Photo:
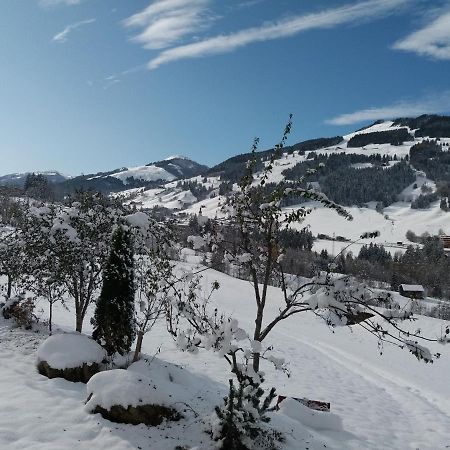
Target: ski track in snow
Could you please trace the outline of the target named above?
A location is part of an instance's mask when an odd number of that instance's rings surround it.
[[[364,431],[367,440],[362,448],[373,449],[410,449],[431,450],[441,448],[450,448],[449,425],[449,416],[426,398],[419,389],[402,385],[392,378],[341,349],[326,344],[312,343],[305,339],[294,337],[278,332],[276,341],[280,345],[283,338],[287,341],[293,341],[302,345],[287,347],[287,358],[290,362],[292,372],[303,369],[298,361],[308,361],[308,372],[311,365],[314,369],[313,373],[303,374],[314,379],[314,389],[310,394],[318,396],[317,384],[331,383],[336,386],[335,402],[345,404],[345,408],[332,406],[332,410],[342,416],[345,430],[349,431],[354,427]],[[350,442],[344,448],[361,448],[361,441]],[[443,436],[447,436],[448,446],[442,445]],[[364,415],[361,415],[361,408],[365,404]],[[383,436],[388,439],[382,444]],[[348,407],[349,403],[353,404],[354,408]],[[371,429],[370,424],[377,424]]]

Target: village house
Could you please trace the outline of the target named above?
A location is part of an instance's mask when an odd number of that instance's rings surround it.
[[[399,287],[399,291],[400,295],[413,299],[424,299],[425,297],[425,290],[423,286],[421,285],[415,285],[401,284]]]

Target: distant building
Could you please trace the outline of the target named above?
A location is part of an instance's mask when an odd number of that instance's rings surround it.
[[[403,284],[399,285],[399,291],[400,295],[413,299],[424,299],[425,297],[425,291],[422,285],[414,285]]]
[[[450,249],[450,236],[448,236],[442,235],[444,236],[440,236],[441,241],[443,244],[444,248],[449,249]]]

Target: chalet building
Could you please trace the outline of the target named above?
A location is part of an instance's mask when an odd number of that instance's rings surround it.
[[[425,291],[422,285],[415,285],[401,284],[399,287],[399,291],[400,295],[413,299],[424,299],[425,297]]]
[[[443,235],[445,236],[440,236],[441,242],[442,242],[445,249],[450,249],[450,236],[447,236]]]

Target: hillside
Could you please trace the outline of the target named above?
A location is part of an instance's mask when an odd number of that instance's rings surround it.
[[[336,235],[352,240],[359,236],[359,230],[380,230],[380,236],[375,240],[394,251],[404,251],[406,245],[405,232],[411,230],[419,235],[423,233],[437,234],[440,230],[450,234],[448,206],[450,179],[450,116],[424,115],[416,118],[402,118],[389,121],[380,121],[344,136],[314,139],[285,147],[277,160],[267,184],[267,189],[280,183],[293,183],[305,176],[304,183],[323,192],[332,200],[348,208],[354,216],[353,222],[345,222],[340,218],[329,217],[330,212],[313,203],[305,203],[302,197],[284,206],[291,209],[305,206],[319,209],[306,220],[306,224],[313,224],[318,233],[330,236]],[[120,197],[125,203],[146,209],[158,207],[179,214],[198,214],[201,208],[203,214],[212,217],[219,214],[227,193],[239,179],[251,154],[247,153],[232,157],[210,168],[182,156],[175,156],[149,164],[63,179],[57,172],[46,175],[60,196],[81,189],[90,189]],[[317,240],[313,248],[338,252],[344,244],[338,242]],[[261,171],[274,149],[257,152],[257,166]],[[25,174],[0,177],[0,183],[23,183]],[[358,251],[357,243],[353,250]]]
[[[323,190],[332,199],[346,206],[355,218],[349,222],[314,203],[305,203],[300,198],[298,204],[286,205],[289,210],[303,205],[317,210],[305,220],[305,225],[313,225],[312,229],[319,234],[342,236],[351,240],[357,239],[362,231],[380,231],[380,236],[374,241],[383,244],[393,252],[404,251],[408,242],[404,236],[409,229],[419,235],[423,233],[438,234],[441,229],[449,235],[450,214],[442,209],[437,197],[426,209],[411,209],[412,202],[423,196],[425,191],[436,191],[436,177],[442,177],[443,167],[450,167],[444,158],[438,173],[436,169],[428,174],[422,170],[427,167],[422,161],[417,167],[409,163],[410,149],[422,143],[427,147],[428,137],[414,137],[415,130],[398,121],[379,121],[370,126],[342,137],[309,141],[285,148],[276,163],[267,184],[291,183],[304,174],[309,184]],[[209,170],[206,175],[167,183],[155,189],[139,188],[124,191],[119,194],[126,203],[142,208],[164,207],[178,214],[197,214],[201,210],[203,215],[211,217],[221,214],[220,205],[224,202],[226,193],[241,174],[251,154],[242,154],[227,160]],[[316,240],[313,248],[319,251],[325,247],[328,251],[338,252],[349,243]],[[447,137],[439,139],[438,144],[443,156],[448,155],[450,140],[450,129]],[[259,159],[258,164],[261,169],[273,149],[257,153]],[[308,169],[316,167],[321,163],[325,166],[317,174],[307,175]],[[401,130],[401,136],[410,140],[400,142],[396,130]],[[357,253],[360,245],[356,244],[349,249]],[[416,125],[413,118],[407,122]],[[428,154],[419,148],[419,154]],[[353,146],[359,141],[361,146]],[[432,117],[427,123],[432,123]],[[394,142],[385,142],[390,139]]]

